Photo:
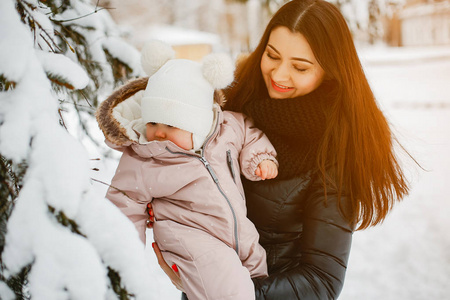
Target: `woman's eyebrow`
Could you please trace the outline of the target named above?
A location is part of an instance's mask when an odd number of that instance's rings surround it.
[[[314,63],[309,60],[304,58],[295,57],[291,57],[292,60],[295,60],[305,62],[312,64]],[[279,55],[280,55],[279,51],[272,45],[270,44],[266,45],[269,47]]]

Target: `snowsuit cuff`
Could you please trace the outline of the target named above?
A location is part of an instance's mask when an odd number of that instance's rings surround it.
[[[262,180],[261,178],[255,175],[255,172],[258,166],[262,161],[266,160],[270,160],[274,162],[277,166],[278,167],[279,166],[278,162],[274,156],[270,154],[266,153],[259,153],[261,154],[256,154],[251,160],[249,166],[247,170],[247,174],[252,177],[247,178],[253,181],[257,181]]]

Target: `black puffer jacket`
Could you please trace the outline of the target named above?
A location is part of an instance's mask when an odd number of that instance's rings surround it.
[[[353,228],[342,216],[337,206],[337,196],[331,192],[327,190],[327,202],[324,201],[324,193],[322,185],[313,181],[310,177],[304,177],[285,180],[271,180],[256,182],[245,181],[244,186],[247,198],[248,216],[255,224],[260,234],[260,242],[267,252],[267,258],[269,270],[269,277],[264,279],[254,279],[256,294],[256,299],[286,300],[301,299],[337,299],[342,289],[351,245]],[[345,204],[345,198],[340,200]]]

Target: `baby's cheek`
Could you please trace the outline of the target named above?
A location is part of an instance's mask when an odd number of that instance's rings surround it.
[[[192,133],[186,133],[179,137],[179,138],[176,144],[180,147],[186,150],[190,150],[193,149],[193,137]]]

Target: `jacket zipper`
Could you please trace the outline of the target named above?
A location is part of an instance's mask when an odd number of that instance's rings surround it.
[[[230,201],[224,192],[220,185],[218,178],[210,164],[204,156],[204,151],[200,150],[199,157],[198,155],[190,154],[182,152],[172,152],[166,145],[166,150],[173,154],[179,154],[196,158],[200,160],[203,164],[211,176],[216,185],[216,186],[227,202],[232,214],[234,223],[233,230],[234,228],[234,233],[235,251],[239,256],[238,228],[237,230],[237,218],[233,207]],[[209,141],[213,135],[210,135],[203,144],[202,148],[204,149]],[[216,132],[218,124],[216,122],[216,126],[213,132]]]
[[[181,152],[175,152],[171,151],[167,146],[166,150],[173,154],[179,154],[187,156],[190,156],[199,159],[203,164],[211,176],[216,185],[216,186],[227,202],[228,205],[232,213],[234,224],[234,234],[235,250],[238,255],[239,253],[239,244],[238,240],[237,223],[237,218],[233,207],[229,199],[224,192],[220,185],[218,178],[210,164],[203,155],[203,153],[202,152],[201,156],[193,155]]]

